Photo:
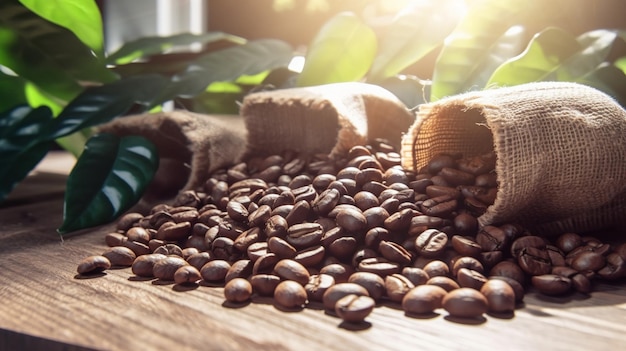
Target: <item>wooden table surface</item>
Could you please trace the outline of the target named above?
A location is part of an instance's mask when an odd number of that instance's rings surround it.
[[[61,224],[63,190],[72,160],[62,154],[49,156],[35,173],[19,186],[0,210],[0,350],[340,350],[473,350],[617,350],[626,348],[626,282],[596,285],[592,295],[575,294],[558,298],[548,298],[529,291],[520,307],[510,316],[485,315],[482,319],[466,321],[452,319],[442,310],[422,318],[407,317],[397,306],[384,304],[376,308],[362,325],[343,324],[337,317],[326,314],[318,304],[299,311],[283,311],[274,306],[269,299],[257,298],[243,306],[230,306],[224,303],[222,287],[199,286],[187,288],[134,278],[129,269],[110,270],[98,277],[86,279],[76,276],[76,266],[82,258],[105,251],[104,236],[114,225],[105,225],[62,240],[54,230]]]

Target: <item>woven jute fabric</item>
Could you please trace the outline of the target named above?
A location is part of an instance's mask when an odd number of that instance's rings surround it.
[[[626,222],[626,111],[607,95],[595,89],[574,83],[542,82],[462,94],[420,106],[416,120],[402,140],[401,154],[404,168],[417,170],[424,166],[430,158],[439,153],[461,153],[465,155],[477,155],[494,151],[497,157],[496,166],[498,190],[495,202],[479,220],[481,226],[514,222],[522,224],[539,234],[549,235],[570,231],[581,232],[616,226],[623,227]]]
[[[250,94],[244,99],[240,112],[244,118],[248,133],[248,148],[251,153],[273,154],[288,150],[310,153],[327,153],[332,157],[346,152],[355,145],[364,145],[370,140],[381,138],[386,139],[399,148],[402,135],[416,118],[397,97],[382,87],[364,83],[350,82],[261,92]]]
[[[107,132],[122,136],[129,135],[140,135],[150,140],[157,148],[160,160],[160,165],[155,178],[160,180],[159,185],[150,187],[144,198],[164,200],[174,195],[180,190],[191,190],[202,186],[211,172],[219,168],[233,164],[241,160],[245,152],[246,140],[246,132],[243,120],[240,116],[222,115],[203,115],[182,110],[178,111],[136,115],[119,118],[98,128],[102,132]]]

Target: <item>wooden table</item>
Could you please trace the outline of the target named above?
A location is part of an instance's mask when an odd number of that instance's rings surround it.
[[[66,176],[72,161],[62,154],[49,156],[35,173],[20,185],[0,210],[0,350],[367,350],[428,350],[432,349],[529,350],[610,350],[626,348],[626,282],[597,285],[591,296],[576,294],[560,298],[549,298],[529,292],[513,316],[503,317],[488,315],[479,320],[461,321],[449,318],[444,310],[423,318],[408,317],[396,306],[383,304],[375,309],[363,325],[351,325],[325,313],[318,304],[294,313],[278,310],[269,299],[256,298],[244,306],[224,305],[223,288],[204,286],[186,288],[134,278],[129,269],[111,270],[101,276],[84,280],[76,275],[76,266],[82,258],[105,251],[104,236],[114,226],[105,225],[62,240],[54,230],[61,224],[63,194]]]

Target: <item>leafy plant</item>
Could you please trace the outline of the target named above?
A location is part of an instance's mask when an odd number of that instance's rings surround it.
[[[0,69],[0,136],[0,202],[22,180],[56,142],[80,157],[67,182],[64,222],[59,231],[66,232],[111,221],[139,199],[157,165],[158,155],[148,140],[134,136],[120,138],[109,135],[92,135],[92,127],[128,114],[154,110],[167,101],[174,101],[176,106],[203,113],[238,113],[237,102],[252,89],[270,84],[278,88],[314,85],[345,81],[362,81],[382,86],[393,92],[409,107],[467,91],[549,80],[581,82],[604,91],[626,106],[626,35],[623,29],[598,29],[576,36],[550,25],[551,11],[544,10],[545,2],[516,0],[512,1],[484,0],[474,1],[465,15],[453,11],[466,3],[462,0],[416,1],[398,13],[384,29],[372,26],[353,13],[341,13],[330,19],[320,30],[309,46],[301,74],[285,69],[293,56],[292,48],[282,41],[270,39],[253,41],[224,33],[214,32],[198,35],[184,33],[168,37],[148,37],[127,43],[118,51],[106,56],[102,47],[102,26],[97,8],[93,2],[82,0],[55,1],[56,11],[50,11],[49,0],[5,0],[0,3]],[[430,76],[421,78],[406,73],[430,56],[436,56]],[[546,20],[546,29],[532,36],[523,25],[540,12]],[[180,49],[194,43],[203,44],[198,53]]]

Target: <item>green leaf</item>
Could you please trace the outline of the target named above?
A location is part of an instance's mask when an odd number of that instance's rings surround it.
[[[303,69],[297,80],[297,86],[307,86],[348,81],[355,81],[363,78],[370,68],[377,50],[377,41],[375,32],[353,13],[345,12],[337,15],[324,24],[313,40],[307,52],[306,59]]]
[[[33,109],[26,105],[22,105],[0,114],[0,201],[4,200],[17,183],[26,177],[31,170],[39,163],[51,147],[52,142],[39,140],[41,132],[52,118],[52,114],[48,108],[44,107]]]
[[[20,0],[21,3],[33,12],[49,21],[65,28],[71,31],[84,43],[93,50],[98,56],[103,57],[103,29],[102,20],[99,9],[95,1],[91,0]]]
[[[71,31],[47,21],[27,9],[16,0],[5,0],[0,2],[0,63],[14,71],[18,75],[34,83],[41,89],[64,101],[69,101],[83,90],[83,85],[113,81],[117,77],[103,65],[86,45],[81,42]]]
[[[408,108],[413,108],[417,106],[428,102],[428,97],[430,94],[430,81],[420,79],[414,76],[398,75],[399,76],[390,77],[377,84],[388,90],[398,97]]]
[[[523,53],[509,60],[501,65],[492,75],[487,85],[506,86],[516,85],[531,82],[544,80],[566,60],[582,48],[574,36],[558,28],[549,28],[535,35]]]
[[[618,59],[614,62],[614,65],[625,73],[626,73],[626,56],[625,56]]]
[[[113,220],[137,202],[150,182],[158,167],[158,157],[156,147],[148,140],[139,136],[129,136],[121,138],[111,134],[101,134],[93,137],[88,141],[84,151],[68,178],[64,206],[64,220],[58,232],[63,234],[72,231],[107,223]]]
[[[63,109],[63,106],[67,103],[60,100],[40,89],[32,83],[28,82],[25,86],[24,91],[29,105],[34,108],[41,106],[46,106],[51,109],[54,116],[58,116]]]
[[[25,93],[24,91],[26,82],[21,78],[16,76],[10,75],[5,74],[0,71],[0,91],[2,92],[0,95],[0,112],[5,111],[9,109],[18,105],[23,104],[27,102]]]
[[[492,71],[487,71],[489,67],[496,68],[495,63],[500,64],[510,57],[519,53],[505,49],[515,41],[505,35],[512,26],[512,20],[532,8],[527,1],[520,0],[510,1],[488,0],[479,2],[471,8],[459,25],[446,40],[436,62],[433,74],[431,101],[470,90],[480,88],[487,82]]]
[[[621,70],[615,66],[608,63],[603,63],[583,77],[577,80],[578,83],[585,84],[596,88],[613,97],[622,107],[626,108],[626,74]]]
[[[128,63],[140,58],[155,54],[162,53],[168,49],[177,46],[196,44],[205,44],[218,41],[223,40],[237,44],[245,44],[246,40],[240,37],[220,32],[209,32],[211,33],[199,34],[184,33],[165,37],[158,36],[154,37],[144,37],[127,43],[116,52],[107,57],[106,62],[110,64],[123,64]]]
[[[368,81],[377,82],[400,73],[404,69],[416,62],[441,45],[446,36],[450,34],[460,19],[459,9],[463,7],[464,2],[460,0],[446,0],[440,1],[418,2],[398,13],[380,41],[378,52],[368,75]]]

